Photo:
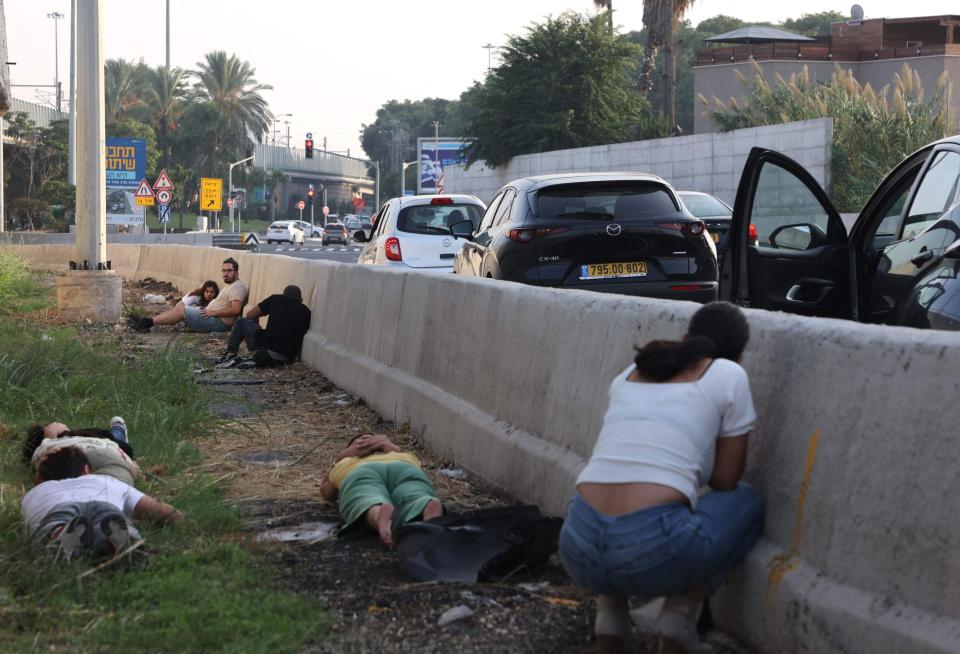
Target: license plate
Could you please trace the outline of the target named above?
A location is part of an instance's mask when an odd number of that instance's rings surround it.
[[[714,242],[714,243],[718,243],[720,239],[720,237],[719,233],[714,232],[710,233],[710,234]]]
[[[587,264],[581,266],[580,275],[580,280],[591,279],[602,279],[619,278],[642,277],[647,275],[647,263],[642,261],[640,262],[609,263],[595,264]]]

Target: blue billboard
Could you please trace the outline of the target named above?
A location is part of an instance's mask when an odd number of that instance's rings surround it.
[[[444,168],[448,166],[457,166],[466,162],[465,149],[472,141],[468,139],[448,139],[418,138],[418,194],[430,194],[441,192],[444,188]]]
[[[146,143],[144,139],[108,137],[106,141],[105,154],[106,180],[106,211],[108,224],[144,225],[146,207],[136,205],[134,195],[140,180],[146,177]]]

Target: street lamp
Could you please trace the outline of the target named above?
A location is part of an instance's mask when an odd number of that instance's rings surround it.
[[[62,110],[61,93],[59,79],[59,70],[58,66],[59,62],[58,51],[58,21],[65,17],[63,13],[55,12],[47,13],[47,17],[54,20],[55,32],[55,81],[56,107],[58,112]]]
[[[279,119],[286,117],[291,117],[294,115],[291,113],[282,113],[274,116],[273,121],[272,135],[273,139],[273,145],[276,146],[276,135],[278,131],[275,126],[282,121]]]
[[[405,196],[405,172],[408,167],[418,165],[420,161],[414,161],[412,162],[402,162],[401,181],[401,197]]]
[[[255,156],[251,156],[230,164],[228,174],[228,197],[230,200],[228,204],[230,224],[230,231],[234,232],[234,206],[233,195],[232,172],[233,168],[238,165],[253,160]],[[237,225],[237,231],[239,231],[239,225]]]

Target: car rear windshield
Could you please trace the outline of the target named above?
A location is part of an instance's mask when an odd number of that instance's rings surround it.
[[[274,230],[287,230],[289,224],[287,223],[274,223],[270,225],[269,229]]]
[[[622,221],[632,219],[653,218],[676,213],[678,209],[670,193],[664,185],[654,182],[605,183],[575,184],[550,187],[539,192],[537,200],[539,218],[548,220],[555,219],[563,220],[576,219]]]
[[[689,211],[696,217],[732,216],[731,210],[719,200],[713,196],[703,195],[683,195],[682,198],[683,202]]]
[[[325,226],[324,230],[342,230],[343,226],[341,224],[335,223],[329,223]]]
[[[407,206],[401,210],[398,217],[397,226],[398,231],[419,234],[449,234],[449,228],[456,223],[466,220],[471,220],[475,230],[479,223],[482,209],[474,204],[459,204],[455,203],[442,205],[419,205]]]

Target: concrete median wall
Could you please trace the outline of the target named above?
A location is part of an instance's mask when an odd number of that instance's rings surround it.
[[[960,522],[956,518],[960,485],[960,442],[957,438],[960,347],[959,334],[881,327],[748,310],[753,339],[743,365],[749,370],[760,423],[751,443],[749,475],[766,500],[767,522],[763,539],[711,605],[719,623],[763,652],[960,652]],[[560,514],[573,490],[573,479],[590,453],[606,406],[608,381],[631,362],[633,345],[654,338],[679,337],[697,305],[581,292],[538,289],[509,283],[420,274],[245,253],[240,255],[241,277],[251,285],[254,302],[292,282],[301,285],[315,315],[302,358],[389,418],[410,424],[436,452],[520,497]],[[165,278],[184,289],[216,274],[220,261],[235,252],[170,246],[111,246],[108,253],[124,276]],[[64,261],[63,253],[39,245],[18,250],[41,264]]]

